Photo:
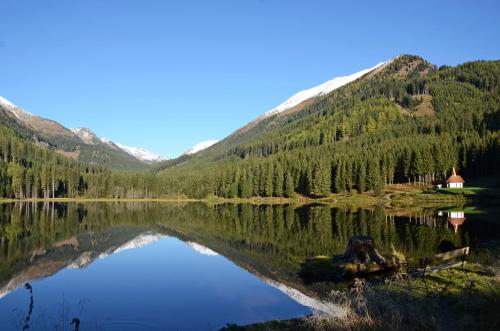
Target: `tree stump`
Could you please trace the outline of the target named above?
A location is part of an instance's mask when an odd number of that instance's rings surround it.
[[[346,250],[344,254],[343,259],[345,263],[360,264],[368,264],[375,263],[381,265],[385,265],[386,261],[379,252],[375,249],[374,244],[373,238],[366,236],[355,236],[350,239]]]

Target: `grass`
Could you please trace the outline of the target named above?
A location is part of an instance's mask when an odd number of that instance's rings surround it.
[[[436,191],[431,185],[419,186],[404,184],[397,184],[395,185],[386,186],[385,194],[388,198],[388,203],[394,206],[401,207],[408,207],[422,205],[429,207],[450,207],[465,204],[466,200],[463,195],[446,194]]]
[[[337,206],[362,207],[369,207],[378,205],[391,206],[407,206],[424,205],[429,206],[433,205],[440,206],[453,206],[465,204],[465,199],[460,195],[441,194],[429,189],[429,187],[419,187],[414,185],[400,184],[387,186],[381,195],[377,196],[371,192],[358,193],[357,191],[333,193],[326,197],[319,197],[315,198],[302,195],[296,194],[291,198],[265,197],[237,198],[212,197],[202,200],[209,203],[240,203],[263,204],[302,204],[319,203]]]
[[[284,321],[275,321],[245,326],[230,325],[223,330],[379,330],[383,331],[402,330],[500,330],[500,316],[497,311],[500,304],[500,285],[498,277],[498,270],[486,268],[478,264],[467,264],[464,270],[459,268],[440,271],[423,278],[409,278],[401,274],[396,275],[376,285],[371,285],[362,280],[357,280],[351,289],[340,291],[333,291],[330,296],[330,301],[339,305],[344,313],[341,317],[318,315]]]
[[[484,187],[466,187],[462,188],[445,188],[437,189],[436,191],[441,193],[448,194],[452,194],[473,195],[477,195],[486,192],[488,189]]]

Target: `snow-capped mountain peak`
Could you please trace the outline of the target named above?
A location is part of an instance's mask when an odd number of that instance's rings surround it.
[[[7,108],[17,108],[17,106],[8,100],[3,97],[0,96],[0,105],[1,105]]]
[[[194,154],[203,150],[217,143],[220,140],[208,140],[195,144],[192,148],[185,152],[185,154],[190,155]]]
[[[391,60],[380,63],[370,68],[362,70],[347,76],[336,77],[317,86],[298,92],[288,99],[276,107],[265,113],[262,117],[265,118],[283,112],[303,102],[304,101],[314,97],[318,97],[329,93],[349,83],[354,81],[368,73],[392,61],[392,58]]]
[[[20,107],[19,107],[13,103],[3,97],[0,96],[0,106],[11,113],[17,118],[20,120],[22,120],[30,117],[34,117],[35,115],[26,111]]]
[[[87,144],[92,144],[94,143],[94,139],[98,139],[98,138],[95,133],[91,130],[87,128],[70,128],[71,133],[72,132],[84,142]]]
[[[115,149],[119,149],[136,158],[144,162],[155,162],[160,161],[166,159],[162,157],[144,149],[143,148],[127,146],[119,143],[116,143],[107,138],[102,137],[98,137],[94,132],[87,128],[72,128],[71,131],[82,140],[85,144],[94,144],[99,142],[103,143]]]
[[[113,144],[113,143],[110,139],[103,137],[100,138],[100,139],[102,143],[107,144]]]
[[[166,159],[163,157],[155,154],[142,148],[136,147],[127,146],[119,143],[115,143],[116,147],[117,146],[124,151],[133,156],[145,162],[157,162]],[[109,139],[103,138],[100,140],[106,143],[112,142]]]

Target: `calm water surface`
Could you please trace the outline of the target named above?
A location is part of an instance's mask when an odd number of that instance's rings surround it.
[[[73,330],[72,319],[78,318],[81,330],[215,330],[229,323],[245,324],[274,319],[283,319],[307,315],[314,311],[335,314],[338,309],[315,298],[314,290],[303,284],[297,273],[306,258],[322,254],[341,254],[352,235],[371,235],[381,251],[393,247],[405,253],[411,262],[434,253],[443,242],[459,247],[466,245],[476,246],[500,236],[499,226],[483,215],[462,215],[456,211],[408,210],[390,214],[380,209],[339,209],[322,206],[307,207],[231,205],[209,206],[202,204],[173,205],[163,204],[58,204],[0,205],[0,330],[21,330],[27,326],[35,330]]]

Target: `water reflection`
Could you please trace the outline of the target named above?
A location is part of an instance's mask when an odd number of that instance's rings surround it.
[[[442,217],[446,217],[448,222],[453,228],[455,233],[458,233],[458,230],[460,226],[464,223],[466,219],[464,210],[448,210],[446,211],[440,211],[438,212],[438,216]]]
[[[90,277],[95,283],[89,285],[80,277],[100,261],[110,260],[124,252],[141,251],[135,248],[158,247],[151,251],[147,250],[131,260],[118,260],[125,265],[130,264],[146,270],[154,270],[200,283],[208,284],[208,278],[225,258],[282,292],[299,304],[325,313],[338,314],[336,307],[327,305],[317,298],[315,289],[303,284],[297,273],[305,259],[319,255],[341,255],[352,236],[371,236],[380,250],[396,249],[406,255],[410,264],[415,263],[422,257],[435,254],[444,243],[458,247],[478,245],[484,241],[500,234],[498,225],[481,219],[465,222],[465,212],[452,210],[439,213],[434,209],[396,210],[387,211],[380,208],[362,209],[342,209],[321,205],[297,207],[287,206],[222,205],[210,206],[198,203],[184,205],[124,203],[58,204],[33,204],[0,204],[0,315],[5,316],[7,296],[28,282],[32,284],[38,279],[52,280],[56,287],[70,280],[78,279],[95,301],[107,295],[106,287],[127,288],[126,283],[108,285],[107,279],[125,276],[122,272],[132,272],[120,264],[99,265],[99,273],[91,273]],[[306,312],[292,305],[286,313],[269,303],[279,299],[264,291],[261,297],[249,296],[249,292],[240,300],[251,300],[253,309],[267,302],[271,312],[245,312],[243,306],[237,306],[242,311],[226,311],[227,319],[220,326],[228,322],[258,321],[264,319]],[[188,307],[201,299],[199,293],[165,293],[161,298],[162,288],[176,281],[164,277],[156,283],[160,291],[152,295],[159,300],[185,301]],[[187,264],[177,256],[187,254],[184,249],[174,245],[177,253],[169,255],[169,238],[178,238],[199,258],[188,255],[193,265]],[[142,274],[137,269],[138,286],[148,288],[152,275]],[[159,262],[169,265],[173,263],[181,269],[178,275],[167,269],[156,269]],[[109,311],[109,319],[116,320],[122,315],[121,311]],[[236,271],[225,265],[218,277]],[[210,298],[227,298],[227,288]],[[114,300],[126,300],[126,293],[116,292]],[[149,316],[142,324],[161,319]],[[44,297],[46,306],[56,303]],[[79,272],[69,276],[63,270]],[[214,279],[211,286],[224,279]],[[245,277],[245,284],[254,283]],[[180,326],[187,320],[178,320]],[[232,320],[232,316],[238,316],[239,320]],[[205,302],[213,307],[215,302]]]

